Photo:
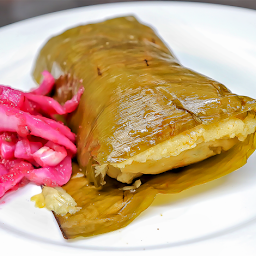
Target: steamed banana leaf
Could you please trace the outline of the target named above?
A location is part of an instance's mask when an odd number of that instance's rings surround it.
[[[245,141],[237,143],[234,147],[227,151],[196,164],[181,168],[176,172],[169,171],[158,175],[145,175],[141,177],[142,184],[138,189],[130,191],[119,190],[124,185],[106,176],[106,184],[102,187],[104,177],[95,176],[95,167],[121,162],[170,138],[202,124],[211,124],[232,116],[244,118],[249,111],[255,116],[256,101],[250,98],[234,94],[223,85],[213,80],[182,66],[166,46],[156,35],[152,29],[139,23],[134,17],[122,17],[95,24],[80,26],[68,30],[61,34],[50,39],[42,49],[37,60],[34,72],[35,79],[40,82],[42,70],[49,70],[57,80],[53,97],[62,104],[73,97],[82,84],[85,89],[78,108],[74,114],[67,116],[65,121],[77,135],[77,156],[78,166],[74,165],[72,178],[64,187],[82,209],[73,215],[55,216],[65,237],[70,238],[91,236],[115,230],[127,225],[151,204],[157,193],[177,193],[188,188],[223,176],[243,166],[250,155],[255,149],[255,141],[254,134],[249,135]],[[79,169],[86,173],[86,177],[77,178],[75,175]]]
[[[193,186],[205,183],[212,180],[219,178],[236,170],[244,165],[249,157],[254,151],[256,147],[256,136],[253,134],[248,136],[246,140],[237,144],[237,145],[228,151],[216,156],[207,159],[199,163],[195,164],[179,169],[179,172],[173,172],[169,171],[165,173],[153,176],[145,175],[141,177],[142,185],[134,191],[124,191],[119,189],[124,185],[113,179],[109,178],[101,191],[94,187],[96,186],[91,185],[86,177],[72,178],[63,188],[71,195],[82,209],[73,215],[69,214],[63,216],[55,215],[65,238],[70,239],[78,237],[86,237],[104,233],[119,229],[126,226],[133,220],[143,211],[148,208],[153,201],[157,193],[169,193],[171,194],[178,193]],[[78,166],[74,164],[73,173],[73,177],[79,172]]]

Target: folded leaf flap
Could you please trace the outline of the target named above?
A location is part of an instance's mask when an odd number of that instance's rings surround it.
[[[202,162],[185,167],[173,172],[169,171],[165,173],[153,176],[145,175],[141,177],[142,185],[137,189],[133,191],[124,191],[119,189],[124,185],[111,178],[108,178],[105,186],[100,190],[91,185],[86,177],[72,178],[63,188],[72,196],[77,203],[77,206],[82,208],[78,213],[61,216],[55,215],[60,226],[65,238],[70,239],[78,237],[86,237],[100,234],[116,230],[126,226],[133,220],[143,211],[148,208],[153,201],[157,193],[168,193],[172,194],[177,193],[194,186],[219,178],[236,170],[244,165],[249,157],[254,151],[256,147],[256,138],[254,134],[248,136],[244,142],[240,142],[230,150],[219,155],[207,159]],[[73,164],[73,177],[78,173],[78,166]]]

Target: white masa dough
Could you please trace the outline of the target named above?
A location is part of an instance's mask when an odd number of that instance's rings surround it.
[[[170,139],[152,147],[120,163],[106,164],[97,167],[96,170],[97,174],[106,174],[124,183],[131,183],[133,179],[142,175],[143,174],[157,174],[176,168],[184,166],[201,161],[212,156],[228,150],[232,147],[239,141],[244,141],[248,135],[255,132],[256,124],[255,115],[249,114],[244,120],[234,117],[228,118],[220,122],[207,125],[200,125],[192,129],[170,138]]]

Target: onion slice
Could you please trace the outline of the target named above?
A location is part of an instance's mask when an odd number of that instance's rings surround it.
[[[22,161],[19,163],[15,164],[13,168],[12,167],[8,173],[1,176],[0,177],[0,198],[9,190],[11,189],[25,177],[25,175],[29,173],[29,171],[33,170],[33,166],[29,163]]]
[[[67,156],[63,161],[56,166],[54,167],[47,167],[43,168],[35,169],[30,172],[27,173],[26,176],[29,180],[38,185],[40,185],[44,184],[44,185],[52,187],[61,186],[67,183],[71,177],[72,169],[71,157]]]
[[[40,166],[45,167],[50,166],[54,166],[58,165],[61,161],[63,161],[66,156],[67,156],[67,152],[64,147],[62,147],[51,142],[49,142],[47,143],[32,155],[34,159]]]
[[[79,103],[81,96],[82,95],[84,91],[84,87],[81,87],[78,91],[72,98],[72,99],[67,101],[63,106],[59,104],[56,100],[47,96],[41,95],[35,95],[31,93],[26,93],[25,96],[27,99],[35,104],[41,113],[54,117],[54,115],[64,115],[73,112],[77,107]]]
[[[32,90],[31,93],[34,94],[41,95],[45,95],[49,94],[52,90],[54,86],[55,82],[55,80],[53,76],[47,71],[43,71],[42,73],[43,77],[44,77],[42,82],[38,88]]]
[[[16,132],[22,137],[25,137],[29,135],[32,135],[43,138],[66,147],[68,149],[73,153],[76,153],[76,146],[65,136],[40,119],[20,110],[3,105],[0,105],[0,131],[5,132],[3,131]]]

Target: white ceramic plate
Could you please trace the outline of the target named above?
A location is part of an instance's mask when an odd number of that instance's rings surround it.
[[[31,196],[40,191],[38,187],[29,185],[3,198],[0,205],[0,221],[1,251],[9,250],[14,253],[24,253],[40,255],[68,255],[72,254],[95,255],[129,255],[133,254],[148,255],[159,253],[163,255],[182,255],[193,254],[195,250],[198,255],[248,255],[255,255],[256,215],[256,174],[255,167],[256,155],[254,154],[243,168],[221,179],[188,190],[176,195],[162,195],[158,196],[152,206],[126,228],[107,234],[87,239],[72,242],[64,240],[51,213],[44,209],[37,209],[30,200]],[[138,2],[101,5],[70,10],[46,15],[10,25],[0,29],[0,83],[27,90],[35,85],[31,77],[31,72],[38,50],[51,36],[76,25],[100,21],[111,17],[132,14],[143,22],[153,26],[172,49],[183,64],[223,83],[236,93],[247,95],[256,98],[256,11],[215,5],[169,2]]]

